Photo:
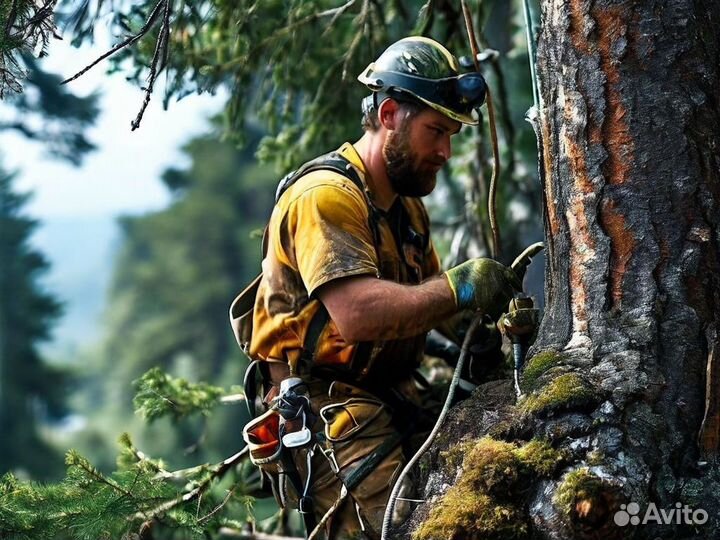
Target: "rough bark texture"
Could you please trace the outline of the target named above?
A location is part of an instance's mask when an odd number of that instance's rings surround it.
[[[415,530],[415,538],[717,538],[720,534],[720,473],[716,464],[720,428],[720,3],[713,0],[544,0],[537,64],[542,96],[539,127],[546,206],[546,311],[523,377],[526,396],[517,403],[487,405],[481,392],[453,414],[453,418],[478,418],[473,429],[453,427],[428,455],[429,479],[423,498],[429,502],[416,511],[406,531]],[[434,511],[468,475],[473,463],[447,461],[458,441],[489,435],[495,440],[512,441],[521,454],[529,440],[547,440],[558,453],[556,469],[537,467],[515,484],[507,483],[511,504],[493,485],[473,484],[507,519],[490,531],[460,515],[461,524],[454,530]],[[641,521],[650,503],[667,514],[644,524],[617,525],[616,512],[627,509]],[[684,506],[707,511],[707,523],[686,514],[677,517]],[[505,448],[505,460],[521,472],[527,461],[511,459],[512,448]]]
[[[720,9],[716,2],[683,0],[634,2],[573,0],[545,2],[538,65],[541,84],[545,190],[548,203],[546,228],[549,250],[547,309],[536,350],[559,350],[570,368],[578,370],[616,410],[598,433],[617,431],[615,446],[595,445],[605,456],[605,472],[621,481],[623,495],[642,506],[653,500],[662,508],[672,508],[676,502],[707,505],[711,500],[697,496],[701,485],[691,479],[708,480],[709,467],[702,463],[718,451],[708,439],[716,428],[716,411],[709,411],[702,447],[697,444],[706,405],[706,372],[717,343],[720,312],[720,32]],[[641,528],[651,537],[676,535],[666,526]],[[711,402],[720,388],[709,386]]]

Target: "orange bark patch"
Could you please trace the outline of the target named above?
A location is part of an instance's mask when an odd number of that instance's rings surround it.
[[[603,124],[600,129],[594,126],[590,130],[591,141],[595,143],[602,142],[608,153],[608,157],[604,167],[606,182],[612,185],[622,184],[628,179],[634,150],[634,143],[626,119],[627,112],[623,104],[617,86],[620,81],[619,59],[614,58],[612,49],[618,39],[623,38],[626,31],[626,27],[623,21],[629,15],[625,9],[617,8],[596,9],[593,14],[598,27],[600,63],[601,69],[606,74],[606,109]]]
[[[619,306],[622,300],[622,281],[627,269],[631,256],[636,244],[635,237],[625,226],[626,222],[624,215],[617,210],[615,202],[611,200],[605,200],[602,205],[600,215],[601,222],[610,240],[611,252],[611,258],[609,272],[609,284],[613,307]]]
[[[570,258],[570,264],[569,277],[571,293],[571,307],[573,315],[573,332],[586,332],[588,328],[587,318],[585,285],[583,279],[583,269],[581,265],[576,263],[576,258],[575,254],[571,253]]]
[[[585,499],[576,503],[575,507],[575,511],[580,519],[587,518],[593,512],[594,508],[593,501]]]
[[[586,31],[584,19],[585,13],[582,4],[582,0],[571,0],[569,3],[569,14],[571,25],[570,23],[569,33],[574,46],[577,50],[584,54],[588,54],[590,51],[589,45],[586,36]]]
[[[587,332],[587,317],[586,302],[588,297],[583,277],[585,265],[595,256],[595,246],[590,231],[585,205],[588,195],[593,194],[593,187],[588,177],[587,162],[585,150],[569,133],[563,131],[562,138],[563,146],[570,166],[573,182],[569,208],[566,216],[569,224],[570,244],[570,267],[571,306],[574,322],[574,331]],[[564,109],[564,115],[567,123],[571,125],[577,122],[572,107],[572,102],[566,98]]]

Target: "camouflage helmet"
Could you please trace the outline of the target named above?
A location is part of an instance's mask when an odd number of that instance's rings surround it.
[[[376,108],[385,98],[390,97],[401,101],[405,100],[418,101],[457,121],[467,124],[477,124],[478,120],[472,116],[472,111],[482,105],[486,94],[486,83],[481,74],[476,72],[461,74],[458,61],[446,48],[436,41],[425,37],[416,36],[401,39],[389,47],[358,76],[358,80],[374,92],[363,104],[363,109],[367,110],[370,99]]]

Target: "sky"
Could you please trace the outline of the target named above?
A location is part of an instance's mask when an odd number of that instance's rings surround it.
[[[139,129],[130,131],[130,122],[137,114],[144,96],[143,91],[127,82],[120,73],[110,76],[105,73],[106,65],[101,64],[68,85],[76,94],[85,95],[97,90],[101,92],[101,114],[95,126],[88,131],[88,137],[100,148],[86,157],[80,169],[48,157],[41,146],[29,142],[20,135],[4,133],[0,134],[0,147],[5,167],[21,172],[15,186],[18,191],[33,191],[35,195],[26,207],[27,213],[40,219],[64,217],[101,217],[159,209],[168,203],[169,195],[158,178],[168,166],[184,164],[180,148],[191,137],[207,130],[207,118],[219,110],[223,102],[222,96],[192,95],[178,102],[171,102],[167,111],[162,108],[162,79],[158,85]],[[43,68],[66,77],[75,73],[104,51],[108,40],[98,39],[96,45],[76,49],[69,46],[68,40],[53,40]],[[0,119],[3,115],[3,106],[0,102]]]
[[[167,111],[162,108],[162,79],[158,85],[138,130],[131,131],[130,122],[137,114],[144,96],[142,90],[128,83],[121,74],[109,75],[105,73],[106,65],[101,64],[69,85],[73,92],[83,96],[95,91],[101,92],[100,115],[94,127],[87,131],[88,138],[99,148],[87,156],[79,168],[48,156],[43,146],[12,132],[0,131],[0,158],[5,169],[18,172],[13,186],[16,192],[32,192],[32,196],[23,209],[23,214],[40,222],[30,243],[51,262],[50,270],[41,278],[41,284],[64,305],[64,314],[54,327],[52,340],[43,347],[48,356],[71,357],[75,351],[93,343],[100,338],[114,254],[118,245],[119,235],[115,220],[119,215],[135,215],[164,208],[171,197],[159,178],[169,166],[181,167],[188,163],[179,148],[191,138],[208,130],[208,118],[219,111],[224,101],[223,96],[191,95],[178,102],[171,102]],[[68,40],[54,40],[42,65],[47,70],[67,78],[89,63],[106,50],[109,40],[100,36],[95,45],[76,49],[69,46]],[[0,120],[11,112],[0,101]]]

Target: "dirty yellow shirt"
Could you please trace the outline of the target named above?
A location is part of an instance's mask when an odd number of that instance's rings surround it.
[[[416,284],[440,272],[440,263],[429,236],[429,220],[423,204],[419,198],[398,197],[389,212],[379,212],[378,225],[379,246],[375,246],[367,198],[351,180],[332,171],[321,170],[308,173],[290,186],[275,206],[268,227],[267,254],[262,264],[263,273],[254,307],[253,334],[249,352],[252,358],[289,360],[299,356],[310,322],[320,306],[313,293],[322,285],[339,278],[360,275],[369,275],[401,283]],[[408,376],[422,356],[425,335],[374,343],[369,362],[361,366],[352,360],[358,345],[344,341],[331,319],[319,337],[315,358],[316,364],[350,371],[357,380],[391,382]],[[361,159],[351,144],[346,143],[337,151],[352,164],[363,179],[366,172]],[[406,207],[406,218],[402,219],[400,204]],[[399,248],[396,236],[401,239]]]

